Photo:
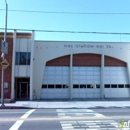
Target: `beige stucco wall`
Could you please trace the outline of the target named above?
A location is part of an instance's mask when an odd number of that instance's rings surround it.
[[[130,43],[123,43],[97,42],[74,42],[70,41],[66,42],[52,41],[35,41],[34,58],[33,65],[33,87],[36,91],[37,97],[39,100],[40,96],[40,95],[42,83],[44,72],[46,62],[52,59],[66,55],[72,54],[70,53],[72,52],[73,54],[82,53],[87,53],[102,54],[103,51],[104,53],[104,55],[110,56],[121,60],[127,63],[128,67],[128,70],[130,70],[129,67],[130,69]]]

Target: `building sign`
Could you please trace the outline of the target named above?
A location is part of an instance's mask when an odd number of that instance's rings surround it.
[[[86,44],[88,45],[84,44],[78,44],[74,45],[70,44],[64,44],[64,48],[105,48],[109,49],[114,48],[110,45],[98,45]]]

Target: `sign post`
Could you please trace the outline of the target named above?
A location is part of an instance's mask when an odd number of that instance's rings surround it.
[[[2,41],[2,45],[1,48],[3,47],[2,51],[1,49],[2,52],[2,57],[4,61],[5,58],[5,53],[6,55],[8,51],[8,47],[6,46],[8,46],[6,42],[7,36],[7,19],[8,5],[6,0],[5,0],[6,6],[6,10],[5,23],[5,30],[4,37],[4,41]],[[5,106],[4,103],[4,69],[2,66],[2,82],[1,95],[1,106],[4,107]]]

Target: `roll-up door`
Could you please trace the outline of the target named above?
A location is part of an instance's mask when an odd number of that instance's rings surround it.
[[[44,75],[43,78],[43,82],[41,94],[41,99],[55,99],[53,98],[60,99],[69,98],[69,67],[59,66],[47,66],[45,69]]]

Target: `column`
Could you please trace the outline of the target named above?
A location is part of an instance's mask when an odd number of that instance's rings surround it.
[[[70,99],[74,98],[73,97],[73,77],[72,79],[73,75],[72,73],[73,61],[73,55],[71,51],[70,58],[70,85],[69,86],[70,90],[69,88],[70,92]]]
[[[101,97],[104,98],[105,98],[104,87],[104,51],[102,51],[101,60]]]
[[[16,47],[16,32],[17,34],[16,30],[14,30],[13,41],[13,49],[12,62],[12,71],[11,84],[11,100],[14,101],[15,99],[15,80],[14,82],[15,75],[14,77],[15,71],[15,57],[16,51],[15,53]]]
[[[36,32],[32,31],[32,35],[31,46],[31,57],[30,61],[31,59],[30,64],[30,100],[33,100],[33,67],[34,53],[34,37],[35,33]]]
[[[128,62],[127,65],[127,71],[128,81],[129,87],[130,85],[130,62]],[[130,94],[130,87],[129,89],[129,96]]]

